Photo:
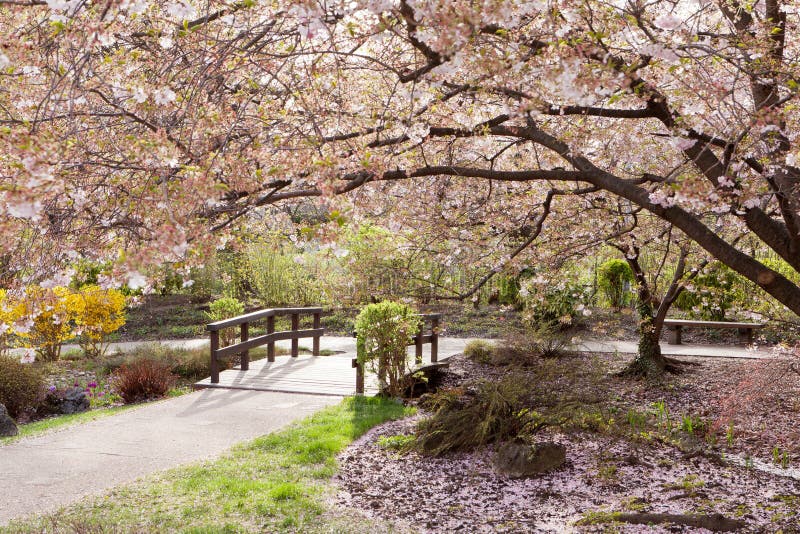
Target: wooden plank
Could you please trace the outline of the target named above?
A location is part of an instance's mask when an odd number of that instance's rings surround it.
[[[673,319],[667,319],[663,322],[665,326],[690,326],[714,328],[761,328],[765,326],[763,323],[727,322],[728,321],[707,321],[695,320]]]
[[[246,350],[252,349],[271,342],[290,339],[295,341],[302,338],[309,338],[324,334],[324,329],[307,329],[309,330],[285,331],[277,332],[270,334],[266,334],[235,344],[222,348],[217,351],[217,357],[221,358],[237,354]]]
[[[307,314],[322,313],[322,307],[308,307],[304,308],[284,308],[266,309],[260,310],[232,318],[214,322],[206,325],[206,331],[216,331],[246,322],[251,323],[258,320],[272,316],[281,316],[295,314]]]

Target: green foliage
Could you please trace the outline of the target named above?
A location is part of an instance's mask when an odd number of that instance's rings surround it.
[[[586,307],[589,300],[588,289],[574,279],[565,278],[559,281],[551,283],[546,281],[527,284],[525,290],[521,293],[525,299],[525,318],[529,323],[538,324],[544,323],[557,324],[561,326],[569,326],[575,323],[578,317],[587,312]]]
[[[365,306],[354,321],[357,334],[358,361],[368,365],[377,373],[381,389],[391,396],[400,396],[407,385],[408,361],[407,348],[412,342],[412,338],[420,331],[421,319],[410,307],[404,304],[388,301]]]
[[[209,310],[205,315],[211,322],[215,322],[235,317],[243,314],[245,309],[243,304],[237,299],[233,297],[223,297],[210,303]],[[229,345],[236,341],[238,333],[235,328],[228,328],[220,331],[220,337],[223,345]]]
[[[526,375],[511,373],[496,381],[480,381],[475,390],[466,394],[459,390],[455,392],[445,390],[434,395],[428,405],[438,408],[432,416],[420,422],[417,428],[416,446],[424,453],[438,455],[451,451],[467,450],[485,444],[518,436],[521,432],[532,433],[538,429],[538,415],[525,408],[526,398],[529,388]]]
[[[630,301],[630,293],[627,289],[629,285],[634,279],[633,273],[630,267],[626,261],[614,258],[608,260],[598,267],[597,273],[598,277],[598,286],[610,306],[618,310],[625,306]]]
[[[327,277],[331,272],[321,254],[303,254],[296,250],[287,250],[281,240],[276,238],[265,242],[252,244],[247,249],[238,273],[239,277],[247,282],[256,298],[263,306],[306,306],[324,304],[329,301],[325,284]]]
[[[123,365],[114,373],[112,380],[114,389],[122,398],[126,404],[165,396],[175,384],[177,377],[171,373],[168,365],[151,359],[142,359]]]
[[[401,435],[380,436],[377,441],[378,446],[384,449],[399,451],[407,450],[415,441],[415,436],[413,435],[399,434]]]
[[[18,359],[8,356],[0,356],[0,404],[4,405],[12,418],[16,418],[28,411],[34,409],[44,393],[44,380],[40,371],[30,364],[22,364]]]
[[[724,320],[728,311],[737,304],[741,305],[747,298],[742,290],[744,283],[739,275],[726,266],[718,262],[714,262],[709,265],[704,273],[696,277],[692,283],[692,287],[684,290],[675,301],[675,306],[682,311],[688,312],[690,316],[698,319],[718,321]]]
[[[518,278],[509,276],[499,276],[495,282],[498,293],[498,304],[504,305],[508,305],[522,308],[522,301],[520,298],[519,292],[521,288]]]

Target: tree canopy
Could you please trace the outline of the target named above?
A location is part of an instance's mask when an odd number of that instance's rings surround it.
[[[203,254],[224,243],[230,230],[261,207],[311,197],[354,218],[379,215],[398,228],[419,226],[471,242],[504,243],[504,262],[542,234],[564,238],[616,231],[602,215],[613,202],[622,221],[642,209],[675,226],[704,249],[800,315],[800,288],[741,249],[742,237],[748,234],[800,271],[800,170],[798,163],[798,6],[791,0],[517,1],[331,1],[257,2],[0,0],[0,137],[5,148],[0,158],[0,209],[5,250],[2,261],[6,279],[51,278],[78,255],[116,263],[119,281],[138,281],[141,266],[160,261],[202,262]]]

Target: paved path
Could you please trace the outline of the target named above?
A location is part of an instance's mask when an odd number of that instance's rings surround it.
[[[92,494],[99,494],[112,487],[164,469],[215,457],[237,443],[267,434],[340,400],[336,397],[264,392],[210,389],[154,403],[91,422],[0,446],[0,526],[13,518],[52,511]]]
[[[772,350],[765,348],[749,348],[741,346],[724,345],[692,345],[688,344],[672,345],[662,342],[661,347],[662,354],[670,356],[682,356],[728,358],[759,359],[768,358],[773,356]],[[605,341],[588,339],[579,342],[578,349],[587,352],[617,352],[634,354],[638,352],[636,341]]]

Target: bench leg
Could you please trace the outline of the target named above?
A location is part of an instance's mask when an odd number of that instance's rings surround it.
[[[739,328],[738,333],[739,343],[745,345],[752,345],[753,341],[753,330],[750,328]]]
[[[668,329],[668,344],[676,345],[680,345],[682,341],[681,338],[681,326],[669,326]]]

